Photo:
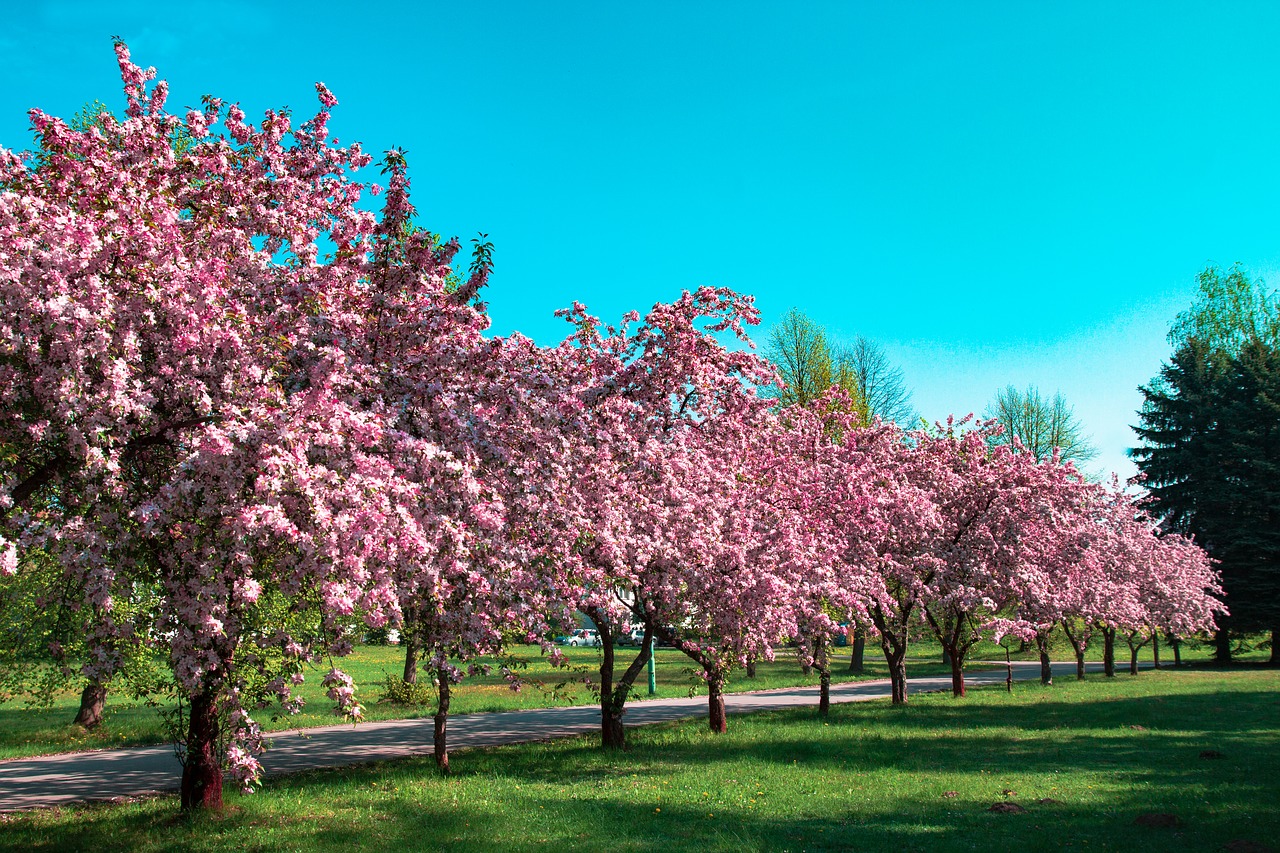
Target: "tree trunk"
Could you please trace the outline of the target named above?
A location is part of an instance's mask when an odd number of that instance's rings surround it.
[[[905,671],[905,654],[899,654],[887,658],[887,662],[891,681],[891,688],[892,704],[899,705],[904,705],[908,703],[908,692]]]
[[[1154,669],[1158,670],[1161,668],[1160,661],[1160,645],[1158,635],[1158,633],[1153,632],[1151,639],[1153,654],[1153,665]]]
[[[713,650],[703,650],[676,637],[670,629],[646,624],[646,636],[651,632],[657,633],[661,639],[679,649],[684,654],[702,667],[708,686],[709,727],[713,733],[723,733],[727,732],[727,723],[724,694],[726,672],[719,667],[716,655]]]
[[[951,668],[953,697],[960,698],[966,696],[963,670],[965,657],[972,644],[971,640],[967,641],[963,638],[967,617],[962,614],[950,613],[934,614],[926,605],[924,612],[927,621],[942,648],[942,660]]]
[[[105,686],[95,681],[90,681],[82,692],[79,710],[72,724],[81,726],[88,731],[101,724],[107,691]]]
[[[886,634],[881,633],[881,646],[885,657],[891,683],[892,704],[897,705],[907,704],[908,698],[905,670],[905,664],[906,642],[899,648],[893,643]]]
[[[1046,686],[1052,685],[1052,669],[1049,648],[1049,637],[1047,632],[1038,632],[1035,639],[1040,661],[1040,676],[1042,684]]]
[[[447,725],[451,694],[451,686],[449,680],[449,671],[442,666],[437,672],[438,684],[438,702],[437,711],[434,717],[434,730],[433,734],[434,756],[438,769],[442,775],[446,775],[450,772],[447,745]]]
[[[1138,656],[1140,647],[1131,647],[1130,674],[1135,676],[1138,675]]]
[[[745,670],[746,677],[752,679],[756,678],[756,661],[754,657],[747,659]]]
[[[946,655],[950,660],[952,680],[953,697],[962,698],[966,695],[963,671],[963,658],[956,650],[946,649]]]
[[[419,656],[422,646],[421,637],[418,630],[417,609],[408,605],[403,611],[403,624],[401,632],[401,643],[405,649],[405,660],[402,680],[407,684],[417,684],[419,665]]]
[[[904,628],[899,641],[889,629],[891,624],[877,605],[870,614],[880,639],[881,648],[885,657],[891,683],[892,705],[903,705],[908,703],[908,694],[905,671],[905,657],[909,642],[909,636]],[[902,616],[904,621],[908,618],[909,613]]]
[[[890,621],[878,605],[869,612],[880,640],[881,649],[885,657],[891,683],[892,705],[903,705],[908,703],[908,693],[905,670],[905,657],[909,644],[909,634],[904,624],[910,617],[909,607],[902,615],[901,622],[893,625],[901,633],[896,636],[890,628]]]
[[[1280,665],[1280,628],[1273,628],[1271,639],[1271,650],[1269,658],[1269,664],[1273,666]]]
[[[180,789],[181,807],[184,812],[215,811],[222,809],[222,772],[218,746],[220,723],[216,706],[216,695],[211,692],[202,692],[191,698],[185,756]]]
[[[625,728],[623,723],[625,704],[636,679],[649,663],[653,649],[653,631],[651,625],[646,624],[639,653],[618,680],[614,682],[615,654],[614,634],[606,613],[598,608],[584,610],[596,625],[601,639],[602,659],[600,670],[601,730],[601,747],[607,750],[625,749]]]
[[[601,708],[601,744],[603,749],[622,749],[626,740],[623,729],[621,708],[615,707],[613,676],[615,652],[611,624],[598,609],[590,608],[587,614],[592,620],[599,633],[602,654],[599,685]]]
[[[1102,631],[1104,638],[1104,675],[1107,677],[1115,677],[1115,638],[1116,630],[1113,628],[1103,628]]]
[[[1060,621],[1064,633],[1072,647],[1075,655],[1077,680],[1084,680],[1086,675],[1085,654],[1088,645],[1087,634],[1076,635],[1072,630],[1069,620]]]
[[[708,683],[709,723],[710,729],[713,733],[722,734],[727,732],[727,722],[725,702],[723,691],[724,683],[723,675],[708,673]]]
[[[1181,667],[1182,663],[1181,656],[1181,640],[1176,635],[1170,634],[1168,639],[1174,653],[1174,663],[1175,667]]]
[[[606,750],[621,750],[625,748],[625,732],[622,709],[615,707],[611,695],[602,695],[601,735],[601,747]]]
[[[1229,632],[1225,629],[1219,628],[1215,634],[1215,644],[1216,648],[1215,657],[1215,662],[1219,664],[1232,664],[1232,652]]]
[[[820,689],[819,716],[824,718],[829,715],[830,703],[830,690],[831,678],[829,650],[824,646],[815,657],[814,665],[819,674]]]
[[[865,670],[865,659],[866,637],[865,631],[861,628],[858,628],[853,631],[852,650],[849,668],[849,672],[853,673],[862,674]]]
[[[405,658],[403,673],[403,681],[407,684],[417,684],[419,655],[420,648],[416,638],[412,636],[406,631],[404,636]]]

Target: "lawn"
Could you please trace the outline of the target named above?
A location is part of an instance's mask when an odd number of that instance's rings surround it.
[[[1256,669],[1155,672],[1052,686],[1019,685],[1011,696],[996,688],[976,691],[962,701],[938,694],[914,697],[906,709],[875,702],[837,706],[825,723],[811,709],[731,718],[729,735],[713,736],[700,721],[636,729],[626,754],[603,755],[589,738],[458,753],[453,778],[438,778],[429,757],[276,779],[252,797],[229,793],[225,815],[183,819],[173,798],[9,815],[0,834],[0,848],[18,850],[483,850],[893,850],[1249,850],[1230,842],[1274,843],[1280,836],[1280,672]],[[1174,815],[1176,826],[1141,826],[1141,815]],[[1025,813],[992,813],[996,803],[1018,804]]]
[[[0,759],[91,749],[163,743],[166,738],[156,709],[113,693],[109,696],[103,724],[90,733],[69,724],[78,706],[78,693],[67,691],[48,709],[25,707],[19,700],[0,705]],[[571,665],[554,670],[535,646],[517,647],[516,657],[527,665],[520,671],[526,685],[515,693],[499,675],[470,678],[454,691],[450,713],[460,714],[595,703],[593,692],[583,679],[597,677],[601,651],[588,648],[563,648]],[[337,663],[354,678],[368,720],[411,718],[432,715],[433,705],[407,706],[379,701],[387,675],[403,672],[403,650],[394,646],[361,646],[349,657]],[[270,707],[254,716],[268,731],[332,724],[337,721],[320,682],[328,663],[309,672],[307,682],[301,689],[308,702],[304,712],[294,717],[277,717]],[[818,683],[815,675],[803,675],[791,650],[779,649],[776,661],[760,663],[754,680],[737,671],[731,678],[729,691],[765,689]],[[682,696],[706,693],[688,658],[673,649],[658,649],[657,696]],[[879,646],[869,645],[866,652],[866,671],[861,677],[848,672],[848,648],[837,648],[832,679],[839,681],[888,677]],[[907,666],[909,676],[946,674],[950,670],[940,664],[941,652],[935,642],[925,640],[912,644]],[[970,661],[1003,659],[1003,649],[985,642],[974,649]],[[1213,652],[1211,646],[1185,648],[1184,658],[1203,661]],[[621,648],[617,672],[621,673],[636,651]],[[642,674],[636,685],[639,697],[648,697],[646,676]],[[1055,659],[1072,658],[1064,641],[1056,651]],[[1128,650],[1122,645],[1117,651],[1118,660],[1127,664]],[[1150,647],[1143,649],[1142,660],[1150,660]],[[1034,659],[1033,650],[1014,657]],[[1100,648],[1091,651],[1090,660],[1099,659]],[[1266,652],[1255,652],[1252,657],[1262,660]],[[1165,649],[1162,660],[1172,661]]]
[[[69,724],[78,706],[79,694],[69,691],[59,696],[51,708],[27,708],[19,701],[0,705],[0,759],[88,749],[161,743],[166,740],[156,708],[113,694],[109,696],[103,724],[91,733]],[[526,664],[519,672],[525,684],[516,693],[499,674],[469,678],[453,691],[450,713],[457,714],[588,704],[597,701],[585,678],[597,679],[602,652],[593,648],[562,648],[570,664],[559,669],[551,667],[535,645],[516,648],[516,658]],[[353,677],[368,720],[411,718],[434,714],[434,704],[411,706],[379,701],[388,674],[402,674],[404,650],[394,646],[362,646],[337,664]],[[274,719],[270,707],[255,716],[267,731],[334,724],[333,702],[325,696],[320,681],[328,666],[313,667],[300,691],[308,702],[302,714]],[[736,672],[729,690],[755,690],[817,683],[817,675],[803,675],[792,650],[779,649],[776,661],[759,663],[754,680]],[[657,697],[705,694],[704,684],[695,675],[692,662],[676,649],[657,650]],[[841,649],[833,680],[887,678],[887,668],[877,646],[867,648],[865,673],[859,677],[847,672],[847,649]],[[912,675],[942,674],[938,649],[922,643],[908,663]],[[634,649],[620,649],[616,671],[620,674],[636,653]],[[642,673],[636,686],[638,697],[648,697],[647,676]]]

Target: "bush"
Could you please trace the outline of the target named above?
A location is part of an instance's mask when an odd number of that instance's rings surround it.
[[[408,683],[402,677],[392,674],[387,674],[384,683],[384,691],[377,701],[381,703],[386,702],[402,705],[419,706],[436,703],[437,695],[434,683]]]

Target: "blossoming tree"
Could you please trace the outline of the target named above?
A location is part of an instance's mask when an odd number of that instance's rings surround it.
[[[357,207],[363,187],[346,176],[370,160],[357,146],[342,148],[327,139],[333,96],[319,84],[320,111],[298,126],[286,114],[270,112],[255,127],[238,108],[211,98],[181,119],[165,111],[166,85],[133,63],[124,44],[116,45],[128,105],[123,122],[107,116],[83,131],[35,110],[31,119],[42,140],[39,162],[0,151],[0,389],[5,401],[0,426],[4,572],[17,570],[16,549],[38,547],[58,562],[93,615],[84,672],[91,680],[108,678],[119,666],[127,643],[158,648],[168,656],[182,713],[183,807],[220,806],[223,762],[241,782],[255,778],[261,737],[251,712],[273,698],[296,709],[291,692],[306,662],[346,653],[359,618],[376,625],[395,615],[397,580],[389,568],[402,557],[441,552],[450,524],[405,514],[429,477],[404,477],[406,453],[443,479],[470,485],[456,454],[413,443],[380,384],[369,385],[372,358],[350,350],[351,341],[380,321],[369,300],[378,279],[369,262],[375,218]],[[326,681],[341,711],[359,716],[350,680],[334,667]],[[146,620],[116,618],[139,587],[154,591],[154,607]],[[438,315],[416,333],[436,339],[468,334],[454,319]],[[181,128],[189,139],[179,152],[170,142]],[[456,245],[433,248],[444,265]],[[424,287],[437,288],[440,276],[419,276]]]
[[[563,313],[578,329],[559,351],[574,364],[577,378],[565,383],[567,395],[558,445],[566,452],[557,465],[571,470],[560,516],[567,531],[576,528],[576,560],[562,560],[572,575],[566,587],[578,589],[574,602],[599,628],[603,651],[600,681],[603,744],[612,749],[624,745],[622,721],[627,695],[650,655],[649,640],[655,633],[681,643],[689,614],[672,608],[672,601],[690,602],[689,576],[676,581],[672,568],[678,565],[690,572],[710,570],[703,547],[723,547],[734,532],[698,525],[711,523],[713,501],[737,494],[735,481],[701,455],[709,445],[707,435],[744,437],[766,406],[753,389],[773,376],[753,354],[727,349],[713,335],[726,330],[743,337],[743,325],[759,322],[751,300],[726,289],[702,288],[667,304],[657,304],[642,318],[630,314],[620,327],[604,326],[579,305]],[[633,623],[645,626],[640,651],[620,675],[615,672],[616,640]],[[720,476],[715,488],[705,478]]]

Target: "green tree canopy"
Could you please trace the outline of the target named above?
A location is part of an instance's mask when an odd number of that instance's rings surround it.
[[[1023,390],[1010,385],[997,392],[985,415],[997,421],[1004,431],[992,440],[999,444],[1013,444],[1015,440],[1038,459],[1048,458],[1057,450],[1063,460],[1070,460],[1082,465],[1098,455],[1070,405],[1059,392],[1047,398],[1033,385]]]
[[[776,393],[780,405],[785,408],[794,405],[806,406],[834,385],[839,385],[851,393],[854,389],[847,370],[837,359],[828,341],[825,329],[798,309],[792,307],[770,331],[762,353],[775,366],[784,385]]]
[[[861,402],[864,422],[868,423],[877,418],[907,426],[916,421],[916,413],[911,400],[911,392],[907,385],[901,368],[892,364],[880,345],[860,335],[851,344],[837,350],[837,363],[845,373],[849,373],[857,391],[856,398]]]
[[[892,364],[880,346],[860,335],[850,345],[840,346],[832,344],[824,327],[793,307],[771,328],[763,348],[763,354],[776,368],[785,386],[774,392],[780,406],[807,405],[834,386],[850,396],[861,423],[869,423],[875,418],[907,425],[915,419],[915,413],[901,369]]]

